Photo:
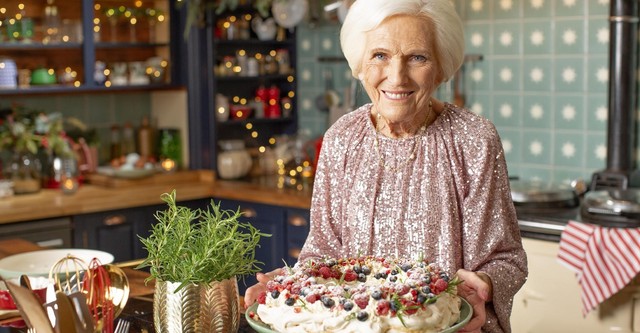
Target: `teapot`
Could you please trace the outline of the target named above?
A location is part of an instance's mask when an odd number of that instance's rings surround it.
[[[259,40],[273,40],[277,32],[277,28],[276,23],[273,17],[270,17],[264,20],[261,17],[257,16],[251,21],[252,28],[258,37]]]

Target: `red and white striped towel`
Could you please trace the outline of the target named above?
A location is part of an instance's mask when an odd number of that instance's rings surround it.
[[[560,262],[575,272],[581,289],[581,297],[583,305],[583,315],[587,315],[594,308],[627,285],[634,277],[640,273],[640,228],[608,228],[570,220],[561,235],[559,252],[557,257]]]

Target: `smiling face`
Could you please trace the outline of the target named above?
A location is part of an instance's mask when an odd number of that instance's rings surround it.
[[[433,26],[430,21],[413,16],[401,15],[391,17],[382,22],[376,29],[366,33],[366,48],[363,56],[361,77],[365,89],[374,104],[373,113],[379,112],[384,118],[391,131],[395,133],[390,136],[402,136],[403,132],[411,134],[425,122],[429,108],[429,103],[432,94],[442,81],[440,67],[435,55],[435,43]]]

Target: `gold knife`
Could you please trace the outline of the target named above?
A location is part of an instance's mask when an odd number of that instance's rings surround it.
[[[36,329],[37,332],[42,333],[55,333],[53,328],[44,309],[36,295],[30,290],[7,281],[4,281],[15,302],[18,309],[21,314],[23,319],[28,326]]]

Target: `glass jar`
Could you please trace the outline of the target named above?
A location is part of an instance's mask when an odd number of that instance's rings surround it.
[[[161,128],[159,131],[159,139],[158,137],[159,146],[158,151],[160,163],[166,171],[172,171],[176,169],[180,169],[182,166],[182,147],[179,129],[171,128]]]
[[[241,140],[221,140],[219,143],[222,151],[218,153],[217,164],[217,168],[218,176],[223,179],[237,179],[246,176],[249,172],[253,163],[252,159],[249,153],[245,148],[245,143]]]
[[[13,192],[16,194],[23,194],[36,193],[40,191],[42,187],[42,168],[40,160],[38,159],[36,155],[28,152],[15,152],[6,172],[8,179],[13,182]]]

